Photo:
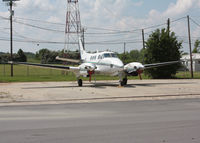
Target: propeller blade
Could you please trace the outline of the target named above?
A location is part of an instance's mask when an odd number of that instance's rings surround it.
[[[93,75],[89,74],[89,82],[91,82],[91,76]]]
[[[139,73],[138,75],[140,79],[141,81],[142,79],[141,74]]]
[[[143,72],[143,70],[139,70],[141,69],[137,70],[138,75],[140,79],[141,80],[142,80],[142,76],[141,75]]]
[[[89,77],[89,82],[91,82],[92,74],[94,74],[94,71],[88,71]]]

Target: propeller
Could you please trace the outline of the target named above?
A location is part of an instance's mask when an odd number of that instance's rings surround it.
[[[91,82],[91,79],[93,73],[94,75],[94,70],[90,71],[91,70],[88,71],[89,77],[89,82]]]
[[[140,79],[141,80],[142,80],[142,76],[141,75],[143,72],[143,70],[139,69],[138,68],[137,72]]]

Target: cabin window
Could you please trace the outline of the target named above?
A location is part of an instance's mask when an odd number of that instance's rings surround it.
[[[102,59],[100,54],[98,57],[98,59]]]
[[[95,60],[96,58],[96,56],[92,56],[91,55],[90,60]]]

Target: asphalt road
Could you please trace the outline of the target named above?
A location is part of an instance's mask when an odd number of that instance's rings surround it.
[[[94,103],[69,104],[57,105],[18,106],[0,107],[0,142],[3,143],[109,143],[184,143],[200,143],[200,99],[185,99],[183,100],[173,100],[151,101],[140,101],[118,102]]]

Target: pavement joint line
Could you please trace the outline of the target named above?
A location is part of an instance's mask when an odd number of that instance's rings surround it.
[[[178,97],[193,96],[200,96],[200,92],[199,94],[195,93],[197,94],[181,94],[167,95],[169,94],[164,95],[146,96],[136,96],[120,97],[110,97],[94,98],[90,98],[74,99],[68,99],[52,100],[39,100],[35,101],[37,100],[33,101],[29,100],[19,101],[20,100],[16,101],[18,100],[12,101],[5,101],[1,102],[0,100],[0,104],[3,103],[1,104],[6,103],[35,103],[50,102],[65,102],[69,101],[67,102],[74,101],[85,101],[100,100],[104,100],[119,99],[142,99],[146,100],[143,98],[159,98],[174,97]]]

